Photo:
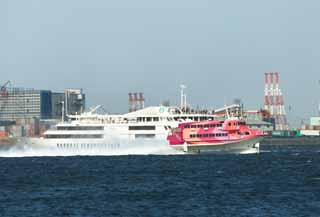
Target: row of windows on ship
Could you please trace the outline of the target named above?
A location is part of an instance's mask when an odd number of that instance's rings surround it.
[[[215,134],[192,134],[191,133],[190,138],[203,138],[218,137],[226,137],[229,135],[226,133],[217,133]]]
[[[187,125],[184,127],[188,129],[189,128],[210,128],[221,127],[224,125],[221,123],[217,124],[213,124],[199,125]]]
[[[104,127],[102,126],[59,126],[58,125],[57,130],[62,131],[103,131],[104,129]],[[156,128],[156,126],[129,126],[128,128],[130,131],[135,130],[155,130]]]
[[[58,135],[52,134],[48,134],[50,135],[45,135],[45,138],[52,139],[99,139],[104,138],[104,135],[100,134],[95,135],[85,134],[81,135],[77,134],[74,135],[70,134],[69,135],[63,134]]]
[[[222,127],[223,125],[223,123],[219,123],[217,124],[208,124],[202,125],[204,124],[194,125],[186,125],[184,128],[209,128]],[[242,126],[247,124],[244,122],[235,122],[231,123],[232,122],[228,123],[228,126]]]
[[[58,143],[57,146],[57,148],[62,149],[115,149],[120,148],[120,144],[82,144],[64,143]]]
[[[187,120],[200,121],[211,120],[214,118],[207,116],[203,116],[199,117],[166,117],[160,117],[162,118],[156,117],[139,117],[137,118],[137,122],[151,122],[168,121],[178,121],[182,119],[183,120]]]

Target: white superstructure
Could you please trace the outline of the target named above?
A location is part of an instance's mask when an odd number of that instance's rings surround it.
[[[70,121],[61,123],[55,126],[55,128],[47,131],[42,138],[32,139],[27,139],[27,145],[31,145],[41,147],[47,147],[63,149],[89,149],[93,148],[98,149],[114,149],[119,148],[125,144],[129,145],[134,141],[141,139],[146,139],[150,140],[155,139],[165,141],[168,134],[172,128],[178,127],[178,124],[185,121],[193,121],[214,120],[214,115],[207,112],[190,111],[188,112],[182,112],[179,108],[173,107],[156,106],[154,107],[150,107],[123,115],[111,115],[107,114],[103,115],[92,112],[84,113],[80,115],[73,116],[69,116]]]

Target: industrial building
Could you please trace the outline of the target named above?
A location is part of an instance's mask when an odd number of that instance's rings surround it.
[[[1,91],[0,102],[0,120],[6,121],[10,120],[25,119],[35,118],[44,119],[50,119],[52,116],[51,93],[50,91],[29,89],[15,88],[7,88]]]
[[[64,93],[55,93],[49,90],[39,90],[19,88],[2,88],[0,96],[0,120],[5,121],[14,121],[18,119],[27,119],[36,118],[41,120],[50,119],[61,119],[63,111],[64,110],[65,116],[73,114],[80,113],[85,109],[85,96],[81,89],[66,89]]]
[[[0,88],[0,137],[3,135],[15,137],[28,136],[35,136],[39,135],[68,115],[72,115],[82,113],[85,109],[85,95],[81,89],[67,89],[62,93],[53,92],[49,90],[39,90],[24,88],[8,87],[9,82],[8,82]]]

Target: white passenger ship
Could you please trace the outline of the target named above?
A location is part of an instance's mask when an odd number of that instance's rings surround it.
[[[165,142],[168,135],[172,128],[178,127],[179,123],[187,121],[198,121],[213,120],[215,116],[211,113],[202,111],[197,111],[183,112],[180,108],[172,107],[156,106],[158,107],[148,107],[137,111],[122,115],[112,115],[106,114],[104,115],[98,114],[93,111],[79,115],[69,116],[70,122],[63,122],[55,126],[55,128],[45,132],[42,138],[27,139],[26,144],[35,147],[66,149],[108,149],[112,150],[126,147],[137,143],[133,141],[148,140],[162,140]]]

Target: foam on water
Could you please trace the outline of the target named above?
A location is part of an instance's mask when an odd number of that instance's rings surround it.
[[[18,144],[9,148],[10,149],[0,151],[0,157],[31,157],[54,156],[109,156],[132,155],[173,155],[184,154],[172,148],[168,145],[166,141],[161,140],[149,139],[140,139],[133,141],[121,141],[121,144],[120,148],[108,149],[97,148],[83,149],[61,149],[45,147],[41,148],[35,148],[22,144]]]

